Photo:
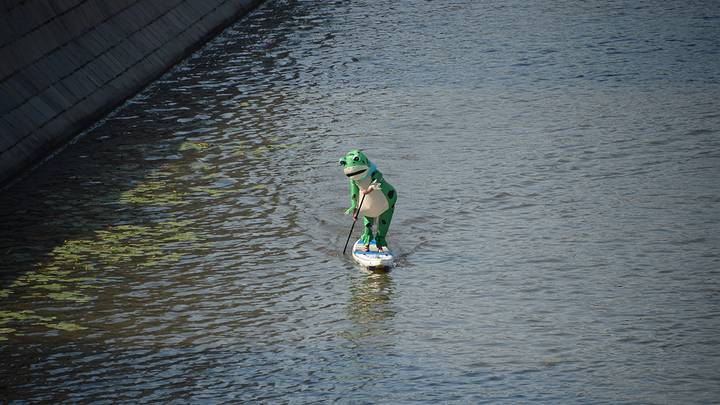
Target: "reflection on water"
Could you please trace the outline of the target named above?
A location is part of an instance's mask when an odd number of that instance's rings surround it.
[[[354,330],[348,334],[348,339],[365,338],[374,335],[385,335],[392,332],[392,329],[383,326],[394,317],[395,313],[393,306],[392,299],[395,292],[395,286],[389,273],[383,273],[375,272],[369,273],[362,272],[359,276],[353,277],[350,287],[350,299],[347,310],[347,318],[353,322]]]
[[[716,335],[720,325],[720,191],[719,84],[717,4],[690,5],[678,2],[625,4],[501,2],[329,2],[273,0],[217,38],[0,197],[0,400],[24,399],[33,402],[189,402],[528,403],[717,403],[720,359]],[[402,259],[391,273],[365,273],[341,252],[351,221],[347,215],[347,180],[336,164],[339,155],[360,146],[406,198],[396,211],[388,241]]]

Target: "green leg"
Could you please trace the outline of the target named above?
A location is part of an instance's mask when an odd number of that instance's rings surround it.
[[[394,204],[393,207],[389,209],[380,215],[379,219],[378,230],[377,234],[376,241],[378,248],[387,246],[386,236],[391,222],[394,211]]]
[[[387,183],[383,183],[381,187],[383,192],[387,198],[390,206],[389,209],[379,216],[378,232],[377,233],[376,241],[378,248],[387,246],[386,236],[388,232],[393,215],[396,202],[397,202],[398,196],[396,191],[392,186]]]
[[[361,239],[365,245],[369,245],[373,238],[373,234],[372,229],[374,221],[373,218],[364,216],[363,218],[364,224],[364,231],[361,237]]]

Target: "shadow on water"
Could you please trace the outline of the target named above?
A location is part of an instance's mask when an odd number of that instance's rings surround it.
[[[280,76],[292,76],[293,66],[276,54],[294,28],[277,29],[292,20],[295,2],[286,2],[283,7],[261,8],[164,76],[56,156],[0,195],[0,341],[17,338],[25,342],[40,340],[48,333],[70,333],[87,328],[79,324],[63,321],[62,312],[98,310],[98,294],[121,289],[132,279],[160,267],[178,268],[198,263],[199,258],[211,253],[215,235],[200,228],[208,220],[232,219],[250,215],[267,216],[270,212],[256,210],[259,200],[267,199],[276,204],[282,185],[267,168],[283,153],[291,153],[299,141],[280,136],[285,117],[278,106],[289,103],[297,93],[277,85]]]

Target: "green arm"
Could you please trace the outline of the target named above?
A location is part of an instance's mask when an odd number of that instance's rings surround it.
[[[346,214],[353,214],[355,210],[357,207],[359,192],[359,188],[355,182],[351,180],[350,181],[350,190],[351,204],[350,208],[346,211]]]

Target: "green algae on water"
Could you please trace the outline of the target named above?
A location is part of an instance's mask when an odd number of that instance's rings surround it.
[[[210,144],[209,144],[205,142],[198,142],[186,141],[181,144],[179,148],[180,151],[186,151],[190,150],[201,151],[210,147]]]
[[[73,323],[67,322],[59,322],[57,323],[43,323],[43,325],[49,328],[54,329],[65,331],[75,331],[88,329],[88,328]]]
[[[17,329],[5,327],[0,327],[0,341],[7,341],[8,339],[7,337],[3,336],[3,335],[15,333]]]
[[[134,188],[124,192],[120,195],[119,202],[124,204],[147,205],[157,206],[178,205],[184,203],[184,193],[179,192],[171,187],[163,181],[147,181],[139,184]]]
[[[55,319],[55,317],[46,317],[38,315],[32,310],[25,310],[21,311],[0,311],[0,325],[6,324],[11,321],[16,321],[35,320],[47,322],[51,321]]]
[[[90,238],[66,240],[47,254],[47,259],[16,279],[9,287],[0,291],[0,298],[16,295],[19,301],[29,303],[45,303],[55,301],[67,307],[89,303],[105,290],[99,276],[103,274],[112,274],[121,269],[149,268],[178,262],[186,255],[196,253],[200,249],[208,249],[211,243],[203,240],[193,230],[194,221],[169,219],[155,224],[143,225],[125,224],[111,225],[96,231]],[[87,328],[53,316],[43,316],[29,310],[21,311],[0,311],[0,326],[20,330],[40,326],[63,331],[75,331]],[[19,334],[8,330],[6,335]]]
[[[211,197],[218,197],[229,194],[233,190],[221,189],[206,187],[197,186],[189,188],[193,192],[209,195]]]
[[[73,291],[64,291],[62,292],[58,292],[48,293],[47,296],[52,299],[58,301],[67,301],[81,303],[85,303],[90,301],[90,297],[80,293]]]
[[[48,284],[40,284],[32,286],[29,288],[36,289],[40,289],[52,291],[59,291],[63,289],[64,287],[63,285],[56,283],[52,283]]]

